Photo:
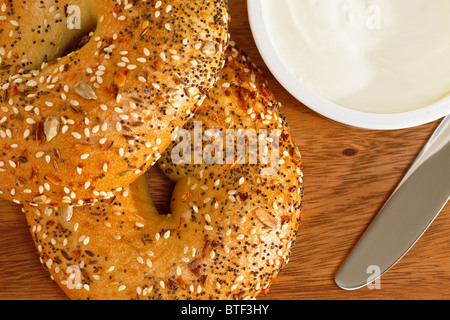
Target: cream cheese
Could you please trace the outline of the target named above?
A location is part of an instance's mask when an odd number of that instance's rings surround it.
[[[435,102],[450,92],[450,0],[261,0],[264,18],[270,37],[284,63],[301,82],[311,90],[340,105],[360,111],[376,113],[397,113],[417,109]]]

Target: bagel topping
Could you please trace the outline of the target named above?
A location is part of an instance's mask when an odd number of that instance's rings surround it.
[[[116,190],[130,184],[154,164],[171,142],[172,133],[189,121],[195,110],[215,82],[225,61],[224,51],[228,42],[228,14],[225,0],[207,0],[186,2],[182,0],[152,1],[78,0],[74,2],[47,0],[18,1],[18,0],[0,2],[0,143],[4,151],[0,156],[0,162],[8,165],[0,168],[0,196],[20,204],[40,205],[32,200],[44,195],[52,204],[76,206],[114,197]],[[48,180],[50,176],[56,177],[57,185]],[[28,154],[26,162],[20,161],[24,154]],[[105,167],[105,158],[112,163]],[[19,177],[22,183],[15,183]]]

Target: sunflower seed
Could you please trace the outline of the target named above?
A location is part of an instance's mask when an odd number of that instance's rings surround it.
[[[47,141],[51,141],[58,133],[60,125],[60,122],[58,118],[52,116],[47,118],[44,124],[44,133],[47,139]]]
[[[75,85],[75,92],[80,96],[88,100],[93,100],[97,99],[97,97],[93,89],[87,84],[83,82],[81,82]]]
[[[213,41],[209,41],[204,44],[202,50],[203,53],[208,56],[212,56],[216,54],[216,47],[214,42]]]
[[[262,208],[258,208],[255,210],[255,214],[260,221],[262,223],[267,227],[273,229],[278,229],[278,225],[279,223],[278,219],[272,216],[269,212]]]
[[[48,204],[52,201],[46,196],[44,195],[40,195],[42,196],[35,197],[33,200],[34,203],[39,204]]]
[[[67,206],[69,207],[61,207],[60,210],[61,215],[64,220],[68,222],[70,221],[73,215],[73,211],[74,211],[73,207]]]

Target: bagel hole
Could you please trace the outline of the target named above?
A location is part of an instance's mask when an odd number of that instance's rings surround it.
[[[149,186],[149,191],[153,200],[155,206],[158,211],[160,215],[166,215],[171,213],[170,206],[172,196],[176,183],[171,180],[161,171],[157,165],[154,165],[146,174],[146,179]]]
[[[82,48],[89,42],[93,35],[96,29],[96,26],[90,26],[90,27],[83,29],[85,30],[80,30],[80,33],[74,35],[73,39],[69,42],[67,46],[62,50],[61,57],[67,56],[68,55]]]

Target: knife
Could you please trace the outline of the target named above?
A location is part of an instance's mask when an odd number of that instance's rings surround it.
[[[355,290],[363,287],[377,280],[400,260],[425,232],[447,203],[450,196],[450,114],[441,123],[392,195],[375,218],[336,274],[335,281],[338,286],[346,290]]]

